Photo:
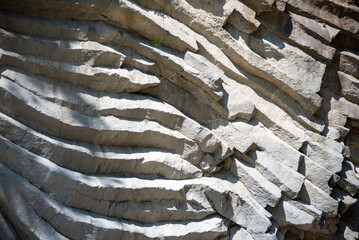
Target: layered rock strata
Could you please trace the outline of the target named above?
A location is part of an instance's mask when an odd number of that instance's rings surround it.
[[[359,3],[355,0],[303,0],[122,0],[118,1],[80,0],[0,0],[0,239],[302,239],[359,239]]]

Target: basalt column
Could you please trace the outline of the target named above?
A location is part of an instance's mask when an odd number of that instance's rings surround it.
[[[124,240],[161,239],[225,240],[359,239],[359,1],[353,0],[0,0],[0,239],[41,240],[63,239],[84,240]]]

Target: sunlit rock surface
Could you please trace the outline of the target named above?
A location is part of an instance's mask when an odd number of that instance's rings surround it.
[[[250,239],[358,239],[359,235],[359,5],[356,0],[133,0],[16,0],[8,1],[0,0],[0,239],[205,239],[245,240]]]

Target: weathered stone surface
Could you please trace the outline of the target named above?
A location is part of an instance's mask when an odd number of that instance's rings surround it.
[[[304,182],[305,177],[297,172],[278,161],[277,161],[267,154],[263,152],[258,151],[252,154],[256,168],[261,172],[263,176],[279,187],[284,194],[291,198],[296,198],[300,191]],[[329,179],[326,179],[326,184]]]
[[[342,94],[350,100],[358,104],[359,104],[359,80],[356,78],[352,76],[339,71],[338,70],[338,74],[340,81],[342,90]]]
[[[254,168],[248,164],[244,162],[239,159],[235,159],[231,167],[231,171],[242,181],[248,184],[249,190],[252,194],[263,207],[265,207],[268,205],[273,207],[276,206],[281,196],[280,189],[270,182],[261,174]]]
[[[16,240],[18,238],[14,230],[9,224],[10,224],[8,220],[4,219],[4,216],[2,215],[0,215],[0,237],[3,239]]]
[[[301,194],[300,198],[305,201],[308,202],[316,208],[324,212],[325,214],[332,215],[332,216],[337,214],[338,207],[338,203],[328,194],[327,194],[310,182],[310,181],[306,180],[304,183],[304,187]]]
[[[339,203],[340,204],[339,208],[339,212],[342,216],[343,215],[348,211],[350,207],[358,201],[358,199],[352,197],[347,193],[339,188],[336,188],[334,192],[334,196],[335,198]]]
[[[288,38],[293,41],[297,44],[305,49],[312,52],[317,56],[326,60],[331,60],[334,56],[336,50],[332,47],[328,46],[336,35],[335,33],[331,34],[334,30],[337,34],[339,30],[331,28],[330,26],[324,26],[312,19],[306,18],[296,14],[289,12],[290,13],[274,12],[270,12],[263,15],[262,13],[260,17],[264,25],[282,37]],[[323,44],[323,38],[326,41]]]
[[[243,239],[248,240],[253,240],[253,238],[245,229],[241,228],[232,228],[231,230],[231,234],[230,239],[233,240],[239,240]]]
[[[260,23],[259,21],[255,19],[255,15],[256,13],[245,5],[243,4],[244,5],[240,5],[239,9],[236,8],[235,7],[227,20],[227,23],[230,24],[237,29],[247,34],[250,34],[254,32],[259,27]]]
[[[278,239],[354,239],[358,237],[359,201],[359,57],[358,36],[359,7],[356,1],[318,0],[124,0],[120,1],[20,0],[0,1],[0,239],[7,239],[241,239],[259,240]]]
[[[341,51],[340,54],[339,66],[339,70],[356,78],[359,78],[359,56],[357,52],[351,51]]]
[[[358,174],[353,164],[354,163],[348,162],[350,161],[345,161],[343,164],[343,168],[341,174],[339,182],[338,180],[338,185],[340,186],[351,195],[354,196],[355,196],[359,189],[359,183]]]
[[[281,226],[293,225],[299,228],[304,228],[307,226],[311,226],[315,220],[315,217],[297,208],[293,205],[290,203],[286,201],[281,201],[276,208],[271,211],[271,212],[278,223]]]
[[[357,4],[349,4],[349,1],[344,1],[344,2],[332,0],[328,2],[321,0],[317,0],[313,2],[308,0],[303,1],[295,0],[288,0],[287,5],[289,9],[292,9],[301,13],[305,13],[313,18],[317,18],[322,21],[341,29],[348,31],[353,34],[358,34],[359,27],[359,23],[357,18],[357,14],[359,10]],[[345,15],[337,14],[341,12],[346,14]],[[326,7],[321,7],[324,5]]]
[[[22,68],[31,72],[52,77],[56,77],[75,84],[94,89],[94,90],[112,92],[131,92],[154,86],[159,84],[160,80],[154,76],[146,74],[148,76],[137,70],[130,70],[99,67],[93,67],[86,65],[81,65],[79,66],[68,63],[46,61],[32,57],[22,56],[16,53],[5,51],[1,53],[1,59],[4,64],[8,64],[12,66]]]
[[[211,217],[197,222],[197,231],[192,223],[191,227],[186,222],[174,224],[165,223],[155,224],[139,224],[124,220],[119,221],[114,218],[104,218],[90,212],[80,211],[75,208],[70,208],[60,204],[36,188],[18,175],[1,165],[1,183],[13,186],[14,187],[5,189],[9,192],[1,196],[1,202],[8,205],[14,201],[23,201],[21,205],[22,209],[17,209],[9,206],[9,210],[21,213],[25,210],[32,215],[25,215],[26,218],[32,216],[32,219],[20,219],[25,223],[22,229],[29,238],[44,238],[69,239],[56,232],[58,231],[66,235],[71,235],[73,239],[91,238],[98,239],[115,238],[138,239],[153,239],[159,236],[170,238],[184,238],[190,239],[197,236],[200,240],[224,235],[226,231],[226,222],[220,217]],[[33,221],[36,216],[40,220],[36,227],[26,224],[26,221]],[[56,227],[57,231],[50,227],[52,225]],[[169,232],[164,229],[171,229]],[[86,232],[81,231],[86,228]]]
[[[340,171],[342,167],[343,156],[340,151],[339,153],[333,150],[333,149],[326,147],[318,145],[320,144],[312,143],[308,143],[308,144],[305,150],[304,150],[307,156],[328,170],[332,172],[336,172]]]
[[[275,0],[253,0],[255,1],[244,0],[243,2],[248,5],[252,8],[256,10],[258,12],[268,11],[273,9],[275,2]]]
[[[310,158],[306,156],[305,155],[301,163],[301,165],[299,171],[310,181],[315,185],[327,193],[330,194],[329,180],[333,177],[334,173],[330,171],[326,168],[317,163]]]

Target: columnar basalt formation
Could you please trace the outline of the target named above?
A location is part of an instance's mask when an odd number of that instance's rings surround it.
[[[226,239],[231,240],[256,239],[358,239],[359,234],[359,4],[357,0],[120,0],[0,0],[0,239]]]

